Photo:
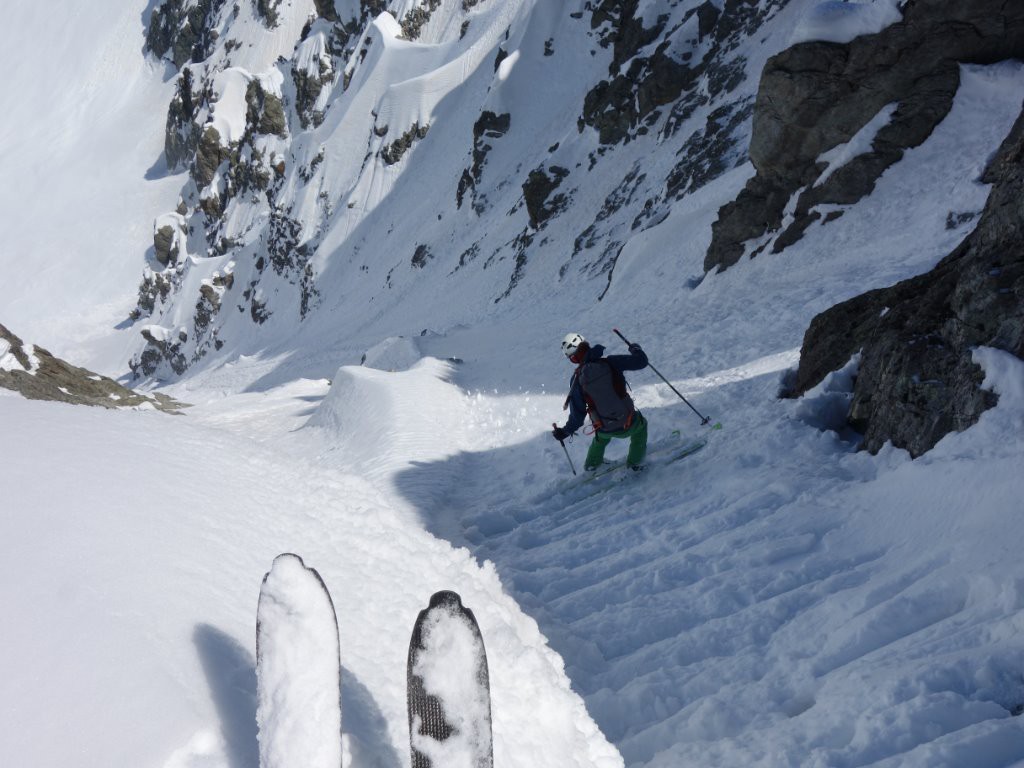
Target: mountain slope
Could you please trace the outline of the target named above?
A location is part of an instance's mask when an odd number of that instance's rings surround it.
[[[283,5],[278,26],[263,28],[252,7],[235,16],[215,4],[202,21],[217,41],[183,64],[168,122],[167,155],[191,170],[177,212],[157,222],[165,233],[142,290],[139,312],[148,347],[132,364],[138,374],[172,376],[203,360],[273,344],[308,323],[336,322],[338,312],[376,319],[399,307],[408,324],[462,323],[486,311],[517,311],[533,300],[520,295],[526,285],[580,309],[607,295],[626,242],[669,215],[674,203],[743,161],[757,73],[769,55],[785,46],[803,3],[727,3],[723,9],[695,2],[570,7],[520,0],[502,3],[431,3],[429,18],[412,33],[405,3],[380,16],[351,3],[306,25],[289,53],[280,43],[310,9]],[[321,81],[314,120],[304,107],[313,95],[291,87],[307,84],[314,50]],[[473,302],[462,312],[438,312],[438,292]],[[617,115],[612,126],[601,115]]]
[[[9,717],[0,728],[0,763],[256,768],[253,650],[258,583],[277,553],[294,550],[323,575],[339,612],[346,767],[407,765],[403,659],[412,619],[436,589],[457,589],[480,619],[491,663],[497,762],[535,766],[1013,765],[1023,762],[1020,623],[1023,371],[1018,356],[987,347],[966,350],[991,409],[917,459],[888,443],[872,456],[846,420],[868,355],[842,345],[799,400],[778,399],[795,382],[805,328],[821,313],[866,291],[921,277],[947,257],[1006,234],[986,205],[1012,210],[1015,153],[997,152],[1021,114],[1021,63],[957,64],[942,77],[944,107],[917,142],[879,160],[874,147],[901,115],[891,102],[863,112],[808,161],[823,181],[872,177],[855,201],[829,201],[786,247],[704,273],[715,222],[763,168],[747,160],[758,77],[769,58],[791,46],[854,46],[931,3],[691,2],[369,2],[172,0],[146,7],[100,4],[84,29],[110,33],[103,53],[72,29],[81,16],[48,17],[19,3],[16,28],[47,32],[75,62],[67,76],[39,79],[49,51],[32,35],[13,35],[1,55],[14,78],[2,124],[3,158],[27,186],[4,185],[5,200],[26,225],[14,244],[39,249],[0,251],[0,307],[19,331],[77,363],[127,377],[128,365],[191,407],[182,417],[27,402],[2,390],[0,597],[14,619],[0,626]],[[724,429],[696,456],[588,497],[569,486],[569,464],[547,430],[559,418],[570,372],[556,344],[570,330],[617,350],[611,327],[644,344],[658,370]],[[649,370],[629,376],[655,442],[698,431],[697,419]],[[748,246],[771,243],[804,213],[799,192],[782,201],[781,227]],[[49,185],[65,219],[39,215]],[[586,439],[568,445],[578,460]]]

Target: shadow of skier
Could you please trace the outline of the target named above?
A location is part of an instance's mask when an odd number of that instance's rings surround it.
[[[258,730],[256,717],[257,699],[257,680],[254,660],[249,652],[230,636],[207,624],[198,624],[194,630],[193,638],[221,723],[221,729],[230,768],[259,768]]]
[[[342,724],[344,733],[348,736],[353,768],[399,768],[402,763],[389,734],[386,720],[369,690],[363,685],[349,669],[342,667]]]

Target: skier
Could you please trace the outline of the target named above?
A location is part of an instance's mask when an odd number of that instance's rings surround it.
[[[571,362],[578,365],[571,380],[569,393],[564,405],[569,411],[569,417],[564,427],[555,426],[552,433],[555,439],[561,442],[576,432],[583,424],[585,414],[589,414],[594,430],[594,438],[589,448],[584,464],[585,471],[595,471],[603,462],[605,449],[612,438],[628,438],[630,442],[627,457],[627,465],[634,471],[643,470],[647,446],[647,421],[637,409],[627,391],[627,385],[623,372],[644,369],[648,364],[648,357],[638,344],[633,343],[628,346],[630,354],[603,357],[604,348],[601,344],[592,346],[578,333],[569,333],[562,341],[562,351]]]

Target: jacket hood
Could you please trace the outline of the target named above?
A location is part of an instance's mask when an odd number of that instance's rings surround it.
[[[602,345],[599,344],[591,346],[586,355],[584,362],[593,362],[602,358],[604,353],[605,347]]]

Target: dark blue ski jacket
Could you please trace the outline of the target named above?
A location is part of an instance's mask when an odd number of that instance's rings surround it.
[[[635,351],[625,355],[614,355],[603,357],[605,347],[601,345],[595,345],[588,350],[584,363],[594,362],[603,358],[609,365],[621,373],[628,371],[640,370],[648,366],[648,359],[646,354],[638,345],[634,345]],[[587,413],[587,406],[577,372],[572,375],[567,403],[569,408],[569,417],[564,429],[571,434],[575,433],[584,423]]]

